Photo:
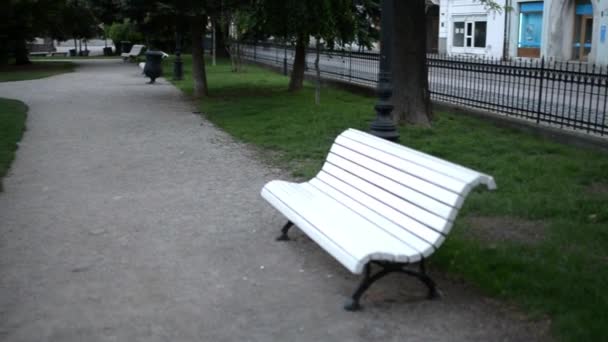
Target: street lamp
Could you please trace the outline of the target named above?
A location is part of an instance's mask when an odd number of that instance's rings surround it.
[[[388,140],[395,141],[399,140],[399,134],[392,118],[391,113],[394,107],[390,102],[393,93],[392,84],[391,67],[393,39],[392,39],[394,0],[382,0],[381,15],[381,40],[380,61],[377,90],[378,98],[375,108],[377,116],[370,126],[370,133],[374,135]]]
[[[179,28],[178,28],[175,35],[176,39],[176,44],[175,55],[176,57],[174,62],[173,75],[173,79],[176,80],[182,80],[183,78],[183,65],[181,57],[181,36]]]

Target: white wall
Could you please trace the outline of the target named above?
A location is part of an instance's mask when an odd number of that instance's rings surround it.
[[[442,39],[445,43],[445,51],[440,51],[450,54],[468,54],[499,58],[503,56],[505,17],[504,11],[498,13],[487,9],[477,1],[473,0],[441,0],[439,17],[440,21],[439,33],[440,47]],[[454,21],[462,21],[465,20],[487,20],[486,44],[486,48],[472,48],[454,47],[452,42],[453,38]],[[504,7],[505,0],[498,0],[497,3]]]
[[[592,1],[594,8],[594,24],[592,48],[590,58],[592,62],[604,65],[608,65],[608,3],[605,1],[594,0]],[[601,34],[602,26],[604,26],[606,31],[606,36],[603,42],[601,40]]]

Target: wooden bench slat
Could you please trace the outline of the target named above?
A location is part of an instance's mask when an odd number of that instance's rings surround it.
[[[486,184],[490,190],[497,188],[492,177],[464,167],[429,155],[409,148],[376,138],[366,133],[350,129],[343,133],[344,136],[382,150],[404,159],[438,172],[450,177],[457,179],[469,184],[463,191],[466,196],[471,188],[479,184]]]
[[[261,193],[262,197],[264,198],[280,212],[304,232],[321,247],[352,272],[354,273],[357,268],[359,261],[346,251],[329,239],[319,230],[300,214],[292,209],[273,193],[271,192],[272,184],[268,184],[263,189]],[[357,274],[361,272],[360,270]]]
[[[343,146],[352,150],[376,162],[371,165],[382,164],[387,165],[381,170],[386,170],[393,169],[394,171],[385,174],[388,176],[398,177],[397,181],[427,195],[457,207],[462,205],[463,199],[460,193],[466,188],[467,184],[460,180],[449,177],[443,174],[411,162],[343,136],[339,136],[332,148],[336,146]]]
[[[386,178],[379,176],[336,155],[330,153],[327,159],[328,163],[323,166],[323,170],[331,174],[391,207],[420,222],[436,232],[443,232],[448,224],[448,220],[419,207],[390,192],[400,193],[396,184]]]
[[[318,211],[325,221],[327,216],[333,218],[333,223],[328,222],[328,226],[335,226],[337,235],[336,242],[342,246],[344,242],[351,243],[356,240],[356,245],[362,257],[383,259],[398,262],[411,262],[410,255],[420,254],[408,246],[384,229],[382,229],[372,222],[363,218],[353,211],[353,209],[336,200],[309,183],[303,183],[301,184],[291,184],[293,191],[305,193],[309,195],[308,200],[316,203],[315,207],[320,208]],[[344,231],[349,231],[344,240]],[[370,241],[370,236],[378,241]]]
[[[352,258],[365,261],[373,259],[401,262],[409,262],[402,243],[384,231],[376,228],[370,222],[355,218],[352,214],[351,210],[343,206],[318,192],[316,196],[310,189],[297,184],[291,184],[284,182],[277,182],[267,189],[293,211],[305,218],[308,223],[308,227],[299,227],[309,233],[312,228],[322,234],[317,239],[330,240],[333,250],[337,247],[341,250],[348,251],[349,257],[342,261],[343,256],[336,257],[343,265],[352,267]],[[356,265],[355,270],[360,270],[360,262]],[[343,233],[348,230],[348,234]]]
[[[397,239],[404,243],[404,252],[409,256],[410,262],[417,262],[423,257],[431,254],[435,250],[434,246],[416,236],[398,224],[393,222],[384,216],[378,213],[331,185],[318,178],[310,180],[310,185],[315,187],[337,201],[351,208],[361,217],[374,223],[381,229],[386,231]]]
[[[372,159],[336,144],[331,149],[330,153],[333,153],[365,169],[371,170],[365,174],[375,174],[375,177],[364,177],[371,182],[379,177],[388,179],[382,183],[386,189],[414,204],[441,217],[451,220],[454,219],[457,212],[454,208],[461,201],[461,197],[454,193],[444,189],[422,181],[418,178],[414,177],[409,177],[404,173]],[[436,200],[442,196],[443,196],[443,201]],[[414,186],[411,185],[417,182],[421,183]]]
[[[358,199],[360,203],[399,225],[412,234],[416,236],[427,244],[436,246],[444,239],[442,234],[426,226],[415,219],[392,206],[389,196],[379,198],[361,190],[359,186],[354,185],[344,171],[340,170],[331,165],[318,175],[318,178],[347,194]]]

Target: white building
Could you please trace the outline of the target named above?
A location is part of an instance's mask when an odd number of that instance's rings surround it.
[[[549,58],[562,61],[570,60],[608,64],[608,31],[608,0],[501,0],[495,1],[507,9],[500,12],[489,11],[476,0],[441,0],[439,12],[439,52],[450,54],[465,54],[495,57]]]
[[[563,61],[584,61],[608,64],[608,45],[606,41],[606,27],[608,23],[608,3],[604,0],[549,0],[541,1],[519,0],[511,0],[506,4],[512,8],[508,13],[507,31],[508,43],[508,57],[543,57]]]
[[[477,1],[471,0],[441,0],[439,12],[439,53],[450,54],[464,54],[475,55],[499,58],[503,57],[503,53],[505,33],[505,12],[488,11],[488,9]],[[505,0],[496,1],[503,7],[505,4]]]

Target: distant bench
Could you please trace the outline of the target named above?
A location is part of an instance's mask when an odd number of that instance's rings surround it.
[[[48,52],[40,51],[38,52],[29,52],[29,55],[32,56],[40,56],[44,57],[51,56],[62,56],[66,57],[68,55],[67,52],[58,52],[56,51],[52,52]]]
[[[299,184],[276,180],[266,183],[260,194],[288,219],[278,240],[289,240],[287,232],[294,224],[351,272],[355,274],[364,273],[364,278],[344,308],[351,311],[360,309],[360,298],[372,283],[392,272],[404,273],[420,279],[428,287],[428,299],[440,296],[436,286],[425,270],[425,259],[438,249],[446,238],[467,195],[476,185],[485,184],[491,191],[497,187],[492,177],[464,167],[376,137],[354,129],[348,129],[337,137],[320,172],[310,181]],[[407,264],[418,264],[419,271],[405,268]],[[379,266],[380,270],[372,275],[371,264]]]
[[[133,61],[142,53],[145,46],[143,45],[133,45],[128,53],[121,53],[121,57],[122,57],[124,62],[129,61]]]

